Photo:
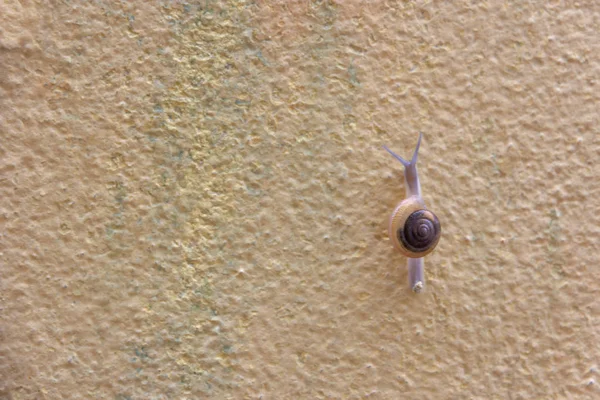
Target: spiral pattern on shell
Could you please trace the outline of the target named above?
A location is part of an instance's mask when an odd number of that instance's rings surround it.
[[[414,212],[407,218],[403,228],[397,230],[398,240],[410,251],[416,253],[421,253],[425,252],[436,245],[440,237],[441,227],[438,218],[430,210],[422,209]]]
[[[430,211],[426,208],[422,199],[417,196],[412,196],[400,202],[389,219],[388,232],[392,245],[408,258],[420,258],[432,252],[438,243],[441,236],[441,227],[438,218]]]

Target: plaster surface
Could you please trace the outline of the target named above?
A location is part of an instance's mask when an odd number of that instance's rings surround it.
[[[600,396],[600,268],[599,92],[600,76],[600,3],[593,1],[383,2],[338,1],[57,2],[3,0],[0,8],[0,399],[586,399]],[[381,148],[384,143],[406,158],[412,153],[419,131],[425,133],[418,164],[424,201],[441,219],[443,235],[437,249],[425,259],[426,289],[418,296],[408,290],[405,258],[393,250],[386,233],[387,216],[404,196],[400,165]]]

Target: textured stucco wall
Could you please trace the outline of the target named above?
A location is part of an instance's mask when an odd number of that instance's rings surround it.
[[[600,184],[599,175],[600,3],[593,1],[383,2],[331,1],[200,1],[196,2],[38,1],[3,0],[0,13],[0,399],[508,399],[591,398],[600,396]],[[426,259],[427,290],[417,297],[407,289],[405,259],[391,248],[386,232],[386,218],[404,193],[400,165],[380,148],[385,143],[405,157],[413,151],[418,131],[425,132],[419,163],[424,199],[442,220],[443,237],[436,251]]]

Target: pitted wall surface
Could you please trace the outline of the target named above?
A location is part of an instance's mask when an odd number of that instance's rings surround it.
[[[0,4],[0,399],[578,399],[599,397],[600,329],[600,204],[599,155],[600,3],[592,1],[389,2],[331,1],[49,2],[8,0]],[[425,259],[426,289],[420,296],[407,288],[406,259],[393,249],[386,234],[388,216],[404,195],[400,164],[381,148],[385,144],[404,157],[410,157],[420,131],[424,136],[418,163],[424,201],[441,219],[443,236],[436,250]]]

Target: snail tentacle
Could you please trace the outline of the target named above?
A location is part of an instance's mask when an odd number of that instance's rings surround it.
[[[404,159],[390,150],[390,149],[385,146],[384,147],[392,156],[402,163],[405,169],[404,173],[406,193],[406,197],[415,196],[420,196],[421,192],[420,184],[419,180],[416,166],[418,158],[418,153],[421,143],[422,135],[420,132],[418,141],[414,152],[410,162]]]
[[[418,152],[421,144],[422,134],[423,133],[419,133],[419,136],[417,144],[415,148],[411,162],[412,165],[416,165],[418,156]]]
[[[395,153],[391,150],[385,145],[383,145],[383,148],[390,154],[399,161],[406,167],[410,166],[411,162],[407,161],[400,156]]]
[[[406,160],[391,150],[385,145],[383,145],[383,147],[386,151],[403,164],[404,167],[415,166],[416,166],[417,161],[418,157],[418,153],[421,143],[422,137],[422,133],[419,133],[419,136],[417,144],[413,153],[412,159],[409,161]]]

